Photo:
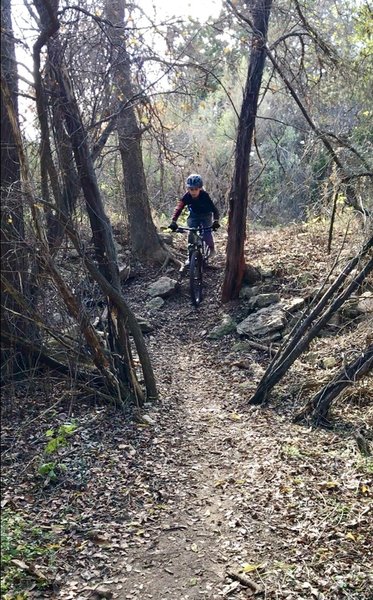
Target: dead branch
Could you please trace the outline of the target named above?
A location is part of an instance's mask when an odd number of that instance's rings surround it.
[[[155,379],[149,356],[141,329],[134,314],[123,298],[120,292],[110,284],[91,259],[85,253],[78,235],[65,215],[53,207],[58,213],[58,218],[62,221],[65,231],[72,241],[75,248],[81,257],[85,266],[92,277],[100,286],[104,294],[108,296],[114,305],[119,311],[125,323],[133,337],[143,372],[145,385],[147,393],[147,397],[149,401],[157,401],[158,395]]]
[[[239,582],[242,585],[251,589],[254,593],[254,594],[258,594],[262,591],[261,590],[257,584],[253,582],[246,576],[229,570],[228,572],[227,570],[227,576],[234,580]]]
[[[347,387],[352,385],[358,380],[367,374],[373,368],[373,345],[370,345],[355,361],[347,365],[336,374],[334,378],[317,393],[303,408],[294,418],[294,422],[298,423],[305,420],[311,420],[314,425],[329,425],[328,414],[332,401]]]
[[[316,126],[299,97],[297,93],[275,58],[273,54],[267,46],[266,53],[273,66],[285,84],[310,127],[317,135],[324,145],[331,158],[345,178],[347,177],[346,182],[351,178],[349,173],[348,175],[344,166],[338,157],[326,134],[321,129]],[[346,195],[349,204],[358,211],[366,215],[368,214],[367,210],[362,207],[357,199],[355,191],[349,183],[347,183],[348,192]]]
[[[36,343],[9,333],[4,330],[0,332],[2,342],[5,347],[14,347],[22,350],[26,350],[34,359],[36,363],[42,363],[50,369],[71,377],[72,376],[80,381],[86,381],[94,376],[94,373],[89,374],[82,371],[75,371],[74,374],[70,367],[62,363],[51,357],[47,348],[41,344]]]
[[[358,288],[373,268],[373,258],[371,258],[365,266],[324,312],[325,313],[321,314],[328,301],[336,290],[340,287],[340,283],[346,278],[344,274],[346,270],[351,271],[350,264],[358,261],[356,256],[349,264],[338,278],[338,284],[334,283],[326,292],[318,304],[312,311],[290,339],[287,345],[274,359],[261,380],[255,393],[248,403],[253,404],[262,404],[265,400],[269,392],[280,380],[290,367],[314,338],[329,321],[332,316],[343,304]],[[360,260],[362,252],[366,253],[372,247],[373,239],[372,237],[369,242],[358,256]],[[306,334],[308,328],[321,313],[320,317]]]
[[[305,319],[295,324],[289,335],[287,344],[279,349],[274,358],[267,368],[258,387],[259,388],[263,382],[268,380],[271,374],[286,358],[293,350],[304,334],[314,321],[322,312],[332,297],[340,288],[347,277],[361,260],[363,259],[373,244],[373,235],[359,253],[355,255],[341,272],[334,282],[325,292],[316,305]]]

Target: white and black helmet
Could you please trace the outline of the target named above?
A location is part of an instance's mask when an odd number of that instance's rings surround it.
[[[198,174],[190,174],[187,179],[186,182],[186,186],[189,188],[202,188],[203,186],[203,182],[202,177]]]

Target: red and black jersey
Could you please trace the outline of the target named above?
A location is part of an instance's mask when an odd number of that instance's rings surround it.
[[[189,210],[191,215],[203,215],[213,213],[214,219],[219,221],[219,212],[217,208],[212,200],[210,196],[205,190],[201,190],[197,198],[193,198],[191,194],[188,192],[180,199],[173,213],[172,220],[176,221],[185,207],[187,206]]]

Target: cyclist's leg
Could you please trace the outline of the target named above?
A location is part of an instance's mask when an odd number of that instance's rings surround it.
[[[209,230],[204,232],[203,237],[204,240],[210,250],[210,252],[212,255],[215,251],[214,241],[211,228]],[[207,213],[209,214],[201,215],[200,219],[200,223],[203,227],[208,228],[212,226],[213,218],[213,217],[212,213]]]
[[[200,220],[199,215],[194,215],[190,214],[188,217],[187,222],[187,226],[191,228],[196,228],[200,225]],[[190,261],[191,253],[193,249],[194,235],[192,232],[189,232],[188,237],[188,264]]]

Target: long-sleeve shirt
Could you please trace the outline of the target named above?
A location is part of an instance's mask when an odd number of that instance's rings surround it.
[[[187,206],[191,214],[202,215],[213,213],[214,219],[217,220],[219,219],[219,212],[217,208],[212,200],[210,196],[205,190],[201,190],[197,198],[193,198],[191,194],[188,192],[180,199],[173,213],[172,220],[176,221],[185,207]]]

